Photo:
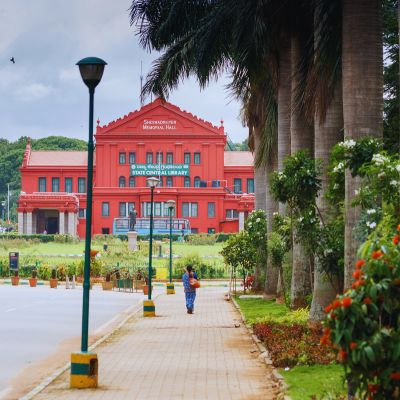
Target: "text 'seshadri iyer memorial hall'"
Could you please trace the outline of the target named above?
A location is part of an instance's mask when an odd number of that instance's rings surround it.
[[[129,212],[134,206],[138,214],[135,229],[139,233],[149,233],[150,190],[146,185],[146,178],[152,176],[159,178],[160,182],[154,193],[154,233],[169,233],[169,217],[166,202],[171,199],[177,203],[173,219],[173,229],[174,233],[227,232],[237,232],[243,228],[246,216],[254,207],[254,176],[253,157],[250,152],[225,151],[226,139],[223,125],[217,127],[167,102],[157,99],[142,108],[104,126],[97,125],[96,136],[93,199],[93,234],[112,234],[127,233],[129,226]],[[21,168],[22,190],[18,203],[18,231],[25,234],[44,233],[56,233],[84,237],[85,229],[87,153],[83,151],[32,151],[28,143]]]

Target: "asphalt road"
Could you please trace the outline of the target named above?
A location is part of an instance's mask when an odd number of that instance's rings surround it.
[[[56,289],[51,289],[47,286],[40,286],[33,288],[26,286],[13,287],[6,285],[0,285],[0,397],[6,392],[11,380],[26,367],[31,365],[51,355],[62,341],[71,338],[80,337],[81,333],[82,298],[82,287],[73,290],[68,290],[60,286]],[[134,307],[145,298],[143,294],[102,291],[100,287],[95,287],[90,293],[90,303],[89,334],[98,334],[111,326],[118,318],[118,314]]]

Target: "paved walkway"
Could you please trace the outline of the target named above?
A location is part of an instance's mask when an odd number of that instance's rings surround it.
[[[66,372],[41,393],[36,396],[34,400],[55,399],[100,399],[138,399],[142,400],[175,399],[222,399],[271,400],[276,398],[272,385],[271,372],[258,358],[258,354],[245,328],[241,325],[237,327],[240,317],[231,303],[223,300],[223,290],[214,288],[203,288],[198,291],[195,307],[195,314],[191,315],[186,314],[183,291],[179,288],[176,295],[162,295],[155,300],[157,317],[153,318],[133,317],[115,336],[104,343],[96,350],[99,360],[99,388],[81,390],[68,388],[70,371]]]

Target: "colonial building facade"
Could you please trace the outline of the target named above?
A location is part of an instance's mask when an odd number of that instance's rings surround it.
[[[194,233],[207,232],[234,232],[243,228],[245,217],[254,207],[254,177],[253,158],[250,152],[225,151],[226,137],[222,123],[217,127],[167,102],[157,99],[142,108],[104,126],[97,123],[93,188],[93,234],[121,233],[125,227],[129,211],[134,207],[137,212],[138,222],[145,222],[150,213],[150,188],[146,186],[146,177],[155,176],[161,180],[154,192],[154,218],[167,221],[168,214],[166,204],[167,200],[174,200],[176,205],[174,219],[186,229]],[[18,203],[18,232],[29,234],[45,232],[85,236],[87,153],[79,151],[32,151],[29,143],[26,148],[21,168],[22,191]]]

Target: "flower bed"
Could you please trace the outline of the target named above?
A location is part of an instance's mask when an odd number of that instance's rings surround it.
[[[292,367],[296,365],[330,364],[335,361],[335,355],[320,344],[320,338],[322,334],[322,326],[319,324],[312,325],[300,324],[288,324],[272,322],[266,323],[258,323],[253,326],[253,330],[257,337],[265,343],[265,344],[275,367]]]

